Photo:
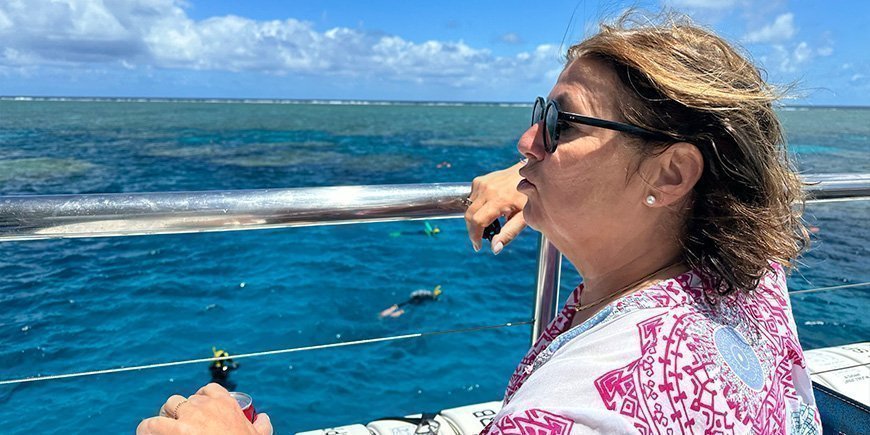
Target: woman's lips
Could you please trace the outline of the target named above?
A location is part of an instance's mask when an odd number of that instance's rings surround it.
[[[518,183],[517,187],[517,191],[536,187],[535,186],[535,185],[527,180],[528,179],[523,179]]]
[[[519,170],[519,175],[524,178],[520,181],[517,186],[517,190],[520,190],[534,188],[536,187],[534,183],[530,182],[527,178],[527,176],[524,172],[528,171],[529,163],[525,163],[527,164]]]

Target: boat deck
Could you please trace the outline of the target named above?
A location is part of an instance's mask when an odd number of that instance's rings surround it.
[[[822,419],[825,433],[860,434],[870,430],[870,341],[847,345],[810,350],[805,352],[808,368],[814,385],[815,395]],[[501,409],[501,402],[493,401],[444,410],[436,414],[433,419],[421,419],[421,414],[415,414],[404,417],[383,418],[366,424],[355,424],[296,433],[299,435],[403,435],[407,434],[468,435],[480,433]]]

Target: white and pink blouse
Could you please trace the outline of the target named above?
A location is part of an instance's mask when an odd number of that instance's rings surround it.
[[[552,435],[596,433],[687,434],[820,434],[821,426],[790,306],[783,268],[773,263],[774,272],[766,274],[755,291],[734,293],[711,306],[702,295],[710,290],[697,272],[691,271],[616,300],[585,322],[569,329],[584,285],[573,290],[566,304],[519,364],[507,387],[502,410],[482,434]]]

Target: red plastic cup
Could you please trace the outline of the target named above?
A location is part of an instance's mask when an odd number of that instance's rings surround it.
[[[233,391],[228,393],[235,399],[245,415],[248,420],[253,423],[256,419],[256,411],[253,405],[253,400],[251,396],[245,393]]]

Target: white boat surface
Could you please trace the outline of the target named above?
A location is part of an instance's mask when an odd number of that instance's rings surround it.
[[[860,412],[856,414],[859,419],[853,419],[859,432],[832,431],[832,433],[858,433],[862,430],[870,431],[870,346],[870,342],[859,343],[809,350],[805,352],[807,367],[815,387],[817,399],[821,396],[820,407],[824,423],[834,418],[827,394],[821,389],[830,390],[839,395],[838,399],[846,400],[852,410],[864,408],[862,421]],[[430,428],[408,422],[419,418],[420,414],[409,415],[407,421],[388,418],[375,420],[366,424],[355,424],[296,433],[299,435],[404,435],[421,434],[444,435],[469,435],[478,434],[488,424],[501,408],[501,402],[493,401],[444,410],[438,413],[434,420],[439,423]]]

